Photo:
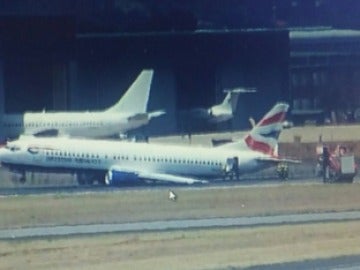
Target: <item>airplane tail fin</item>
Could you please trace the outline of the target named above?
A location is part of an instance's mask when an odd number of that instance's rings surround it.
[[[277,156],[278,140],[280,134],[282,130],[283,126],[282,124],[286,116],[286,114],[289,108],[289,105],[285,103],[277,103],[253,128],[243,139],[237,142],[227,144],[219,147],[234,149],[239,148],[244,150],[244,146],[249,149],[256,151],[261,152],[265,154]]]
[[[234,92],[230,91],[228,91],[223,101],[223,102],[218,105],[215,106],[221,108],[228,110],[229,112],[233,112],[235,111],[238,99],[239,93]]]
[[[242,93],[253,93],[257,91],[253,88],[236,88],[234,89],[227,89],[223,91],[227,92],[227,93],[222,103],[221,102],[221,106],[225,107],[229,107],[233,113],[236,111],[239,95]]]
[[[132,114],[141,113],[146,113],[147,109],[147,105],[152,81],[153,74],[153,70],[143,70],[129,88],[126,92],[116,104],[106,110],[106,112],[117,112],[134,113]]]

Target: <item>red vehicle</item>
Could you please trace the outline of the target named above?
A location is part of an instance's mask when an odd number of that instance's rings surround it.
[[[355,162],[355,158],[353,154],[349,152],[346,146],[342,145],[338,145],[333,152],[324,153],[324,148],[326,152],[327,147],[323,146],[318,146],[317,148],[318,162],[316,168],[316,174],[324,178],[324,182],[345,182],[352,183],[356,174],[357,174],[358,168],[357,164]],[[324,165],[324,158],[326,163]],[[325,169],[325,176],[324,173],[324,167]]]

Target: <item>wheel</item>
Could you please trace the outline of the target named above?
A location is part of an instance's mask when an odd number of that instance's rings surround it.
[[[24,184],[26,181],[26,177],[25,172],[13,172],[11,176],[11,181],[15,184],[19,183]]]

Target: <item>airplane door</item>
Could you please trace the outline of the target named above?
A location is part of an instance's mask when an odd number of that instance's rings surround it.
[[[239,161],[238,157],[233,157],[231,158],[227,158],[225,169],[225,173],[230,176],[231,180],[235,174],[236,180],[239,180]]]
[[[233,171],[235,175],[237,182],[239,179],[239,161],[238,157],[234,157],[233,160]]]
[[[33,161],[34,162],[39,162],[43,161],[44,157],[44,155],[43,150],[40,149],[36,147],[30,147],[29,146],[28,151],[30,154]]]

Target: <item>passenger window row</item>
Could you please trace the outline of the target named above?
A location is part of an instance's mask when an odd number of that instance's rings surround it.
[[[29,123],[25,125],[25,128],[34,127],[54,127],[58,126],[65,127],[87,126],[103,126],[103,122],[80,122],[82,123],[76,122],[36,122],[32,123]],[[12,123],[14,122],[9,123],[5,122],[4,125],[6,127],[19,127],[23,126],[23,124],[18,122],[16,123]]]
[[[204,160],[188,159],[182,159],[167,157],[154,157],[134,156],[133,159],[133,161],[137,161],[154,162],[163,162],[177,164],[184,164],[203,165],[221,166],[221,161],[208,161]]]
[[[48,156],[53,156],[66,157],[83,158],[100,158],[99,154],[95,154],[93,153],[91,154],[87,153],[71,152],[67,151],[51,150],[45,150],[45,155]]]
[[[221,161],[211,161],[192,159],[182,159],[167,157],[155,157],[137,156],[133,156],[133,161],[147,162],[151,162],[156,163],[163,162],[177,164],[205,165],[218,166],[222,165]],[[100,158],[100,154],[90,153],[92,154],[86,153],[72,152],[68,151],[50,150],[45,150],[45,155],[48,156],[69,157],[80,158]],[[113,160],[124,160],[128,161],[130,156],[124,155],[113,155]],[[107,155],[105,155],[105,159],[109,159]]]

